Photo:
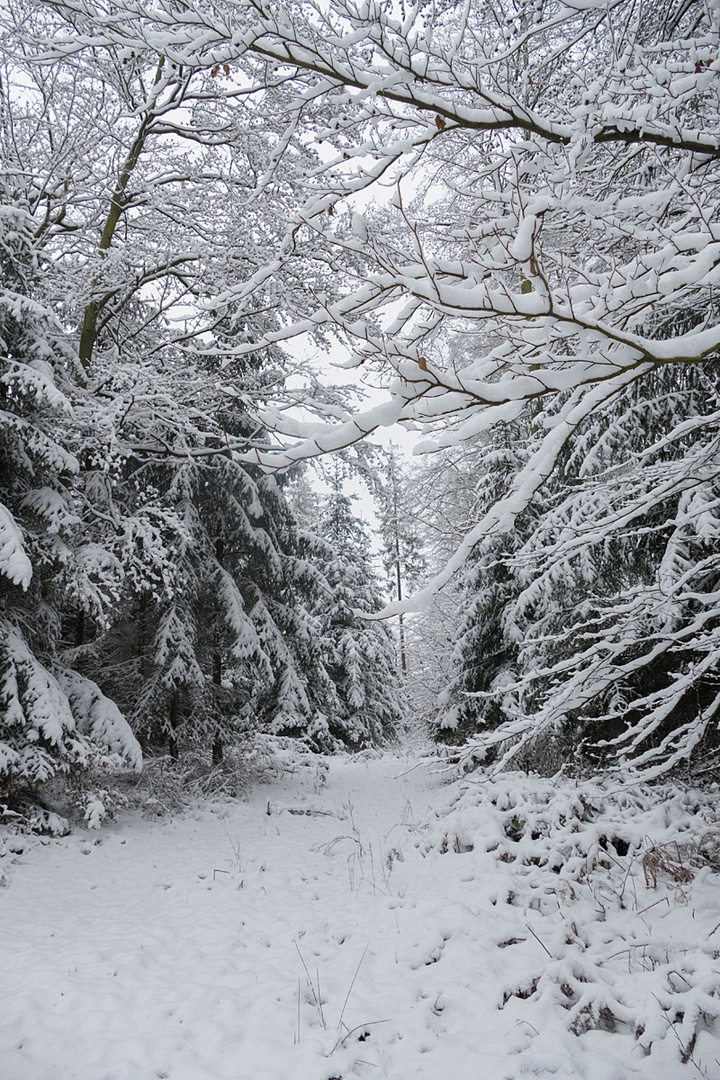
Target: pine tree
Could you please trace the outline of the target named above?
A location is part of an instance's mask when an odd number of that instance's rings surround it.
[[[317,700],[327,683],[315,614],[319,590],[327,588],[287,510],[281,484],[238,456],[250,447],[266,445],[266,434],[248,414],[285,375],[278,350],[245,356],[246,344],[278,324],[275,280],[269,280],[267,303],[243,305],[227,301],[208,311],[207,298],[255,274],[295,200],[292,178],[273,188],[272,205],[258,196],[256,181],[271,159],[273,139],[257,139],[253,127],[259,116],[282,129],[282,108],[270,119],[283,91],[269,89],[261,108],[241,101],[223,74],[183,70],[160,56],[124,53],[107,61],[91,55],[49,68],[31,61],[40,38],[59,30],[57,14],[30,4],[2,15],[7,49],[17,57],[10,74],[22,82],[21,95],[2,85],[1,120],[13,109],[12,136],[3,142],[15,175],[29,177],[25,227],[43,292],[60,315],[66,335],[55,325],[56,351],[62,346],[63,386],[39,370],[46,357],[36,349],[33,393],[47,396],[32,433],[35,459],[43,452],[50,464],[31,508],[51,522],[39,532],[33,582],[52,593],[52,603],[34,604],[26,623],[45,639],[57,665],[76,676],[72,700],[97,716],[99,697],[78,691],[79,679],[97,678],[107,702],[123,709],[143,743],[178,751],[199,745],[219,760],[225,743],[247,727],[304,731],[313,726]],[[29,580],[27,544],[29,505],[23,455],[12,445],[7,473],[14,488],[2,520],[5,567],[21,589]],[[16,388],[8,391],[10,414],[29,409]],[[180,311],[188,316],[181,330],[165,316]],[[303,162],[313,156],[298,146]]]
[[[718,383],[717,366],[651,374],[585,427],[564,464],[564,484],[555,505],[528,540],[522,555],[528,568],[525,584],[506,613],[523,642],[519,658],[525,684],[525,714],[532,713],[535,729],[564,730],[592,760],[627,761],[651,774],[713,749],[717,736],[717,634],[714,611],[719,566],[713,543],[720,529],[716,458]],[[668,438],[668,416],[682,418]],[[694,460],[687,482],[676,482]]]

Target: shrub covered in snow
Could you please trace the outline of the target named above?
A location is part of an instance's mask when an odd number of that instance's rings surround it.
[[[564,1040],[582,1037],[588,1046],[607,1049],[606,1032],[622,1036],[625,1048],[613,1052],[627,1062],[647,1055],[659,1062],[696,1063],[715,1054],[720,1030],[720,818],[716,783],[703,790],[668,785],[621,788],[607,780],[583,781],[510,772],[487,778],[479,774],[454,782],[444,806],[437,808],[419,845],[423,852],[464,854],[485,868],[484,877],[492,883],[490,901],[501,917],[501,935],[492,943],[503,949],[507,961],[497,984],[497,1008],[517,1016],[520,1052],[527,1060],[527,1072],[548,1032]]]

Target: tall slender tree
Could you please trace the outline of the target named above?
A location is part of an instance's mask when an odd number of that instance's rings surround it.
[[[332,599],[321,615],[323,631],[331,650],[328,668],[336,697],[335,711],[329,721],[330,733],[343,743],[357,748],[394,742],[403,730],[404,710],[401,703],[400,682],[395,670],[395,649],[391,634],[385,624],[367,619],[382,607],[382,593],[372,565],[369,539],[365,525],[352,512],[353,497],[345,493],[347,470],[338,459],[331,472],[330,489],[320,521],[319,533],[329,545],[325,574],[332,591]]]
[[[383,544],[385,569],[396,601],[402,602],[404,596],[416,589],[422,580],[426,569],[426,563],[423,553],[423,542],[419,530],[417,509],[412,496],[412,480],[402,468],[397,448],[392,445],[387,455],[387,462],[380,491],[380,533]],[[404,615],[401,611],[398,616],[398,643],[401,672],[406,675],[408,671],[407,648]]]

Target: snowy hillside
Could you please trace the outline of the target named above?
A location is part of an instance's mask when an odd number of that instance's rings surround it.
[[[242,801],[219,803],[156,822],[129,811],[118,824],[52,841],[5,835],[0,866],[5,886],[0,892],[0,1077],[4,1080],[313,1080],[382,1076],[398,1080],[509,1080],[529,1076],[592,1080],[669,1080],[720,1075],[720,877],[718,873],[717,794],[640,790],[618,795],[606,784],[549,781],[513,773],[484,784],[478,774],[446,785],[437,766],[404,758],[296,758]]]

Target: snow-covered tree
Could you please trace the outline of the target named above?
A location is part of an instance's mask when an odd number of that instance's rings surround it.
[[[97,759],[124,758],[139,766],[141,753],[125,719],[94,683],[65,667],[58,655],[60,618],[54,595],[57,580],[73,557],[72,536],[78,519],[73,507],[72,486],[80,465],[73,449],[73,405],[70,398],[74,361],[57,318],[39,301],[41,268],[33,221],[22,194],[7,175],[0,179],[0,413],[0,797],[11,796],[17,788],[37,788],[58,773]]]
[[[86,496],[83,523],[86,540],[108,552],[109,564],[120,569],[116,598],[104,620],[90,607],[84,612],[82,642],[70,622],[65,654],[95,676],[109,696],[121,704],[138,735],[150,745],[169,745],[172,753],[189,746],[211,749],[218,762],[224,746],[249,729],[304,735],[315,730],[317,709],[328,710],[324,692],[333,693],[326,667],[329,657],[318,616],[331,592],[321,569],[326,549],[298,530],[283,493],[284,482],[232,457],[227,442],[260,437],[241,402],[240,390],[256,390],[265,368],[236,361],[232,394],[228,392],[233,364],[219,383],[217,367],[179,357],[165,378],[141,358],[105,364],[96,358],[108,404],[97,402],[96,451],[77,483]],[[116,523],[108,536],[107,521]]]
[[[677,372],[670,369],[648,376],[585,427],[564,467],[564,480],[553,508],[545,513],[517,557],[525,582],[505,611],[506,624],[521,644],[515,732],[532,739],[539,730],[564,730],[596,757],[629,760],[646,772],[661,771],[683,760],[707,753],[715,745],[714,718],[718,707],[715,614],[717,571],[712,539],[717,530],[717,424],[713,417],[719,392],[715,364]],[[681,416],[682,435],[676,439],[666,437],[668,415]],[[676,482],[693,458],[696,463],[695,473]]]
[[[412,493],[412,480],[407,471],[402,468],[396,446],[391,446],[387,456],[380,492],[380,533],[383,545],[385,569],[392,593],[398,601],[418,587],[426,572],[426,563],[423,553],[423,541],[419,530],[417,506]],[[401,671],[406,674],[408,670],[404,616],[401,612],[398,617],[398,638]]]
[[[514,682],[518,672],[519,639],[508,625],[507,611],[522,589],[521,578],[513,559],[534,519],[527,512],[518,519],[512,534],[491,535],[476,547],[463,569],[457,591],[458,621],[454,629],[453,676],[440,696],[438,717],[433,731],[437,738],[460,742],[488,728],[493,729],[507,719],[503,706],[503,687]],[[482,470],[474,485],[474,513],[476,517],[484,513],[527,459],[530,440],[527,422],[518,422],[499,428],[474,465]]]
[[[330,655],[326,666],[332,682],[334,698],[328,718],[328,733],[341,744],[355,748],[386,744],[397,739],[403,729],[404,711],[401,701],[401,688],[395,666],[395,645],[390,632],[384,624],[367,618],[382,607],[382,595],[376,573],[372,567],[369,537],[365,525],[353,512],[354,497],[346,493],[347,468],[338,460],[330,475],[330,488],[317,532],[329,544],[325,573],[333,595],[324,600],[320,617],[323,634],[330,647]]]

